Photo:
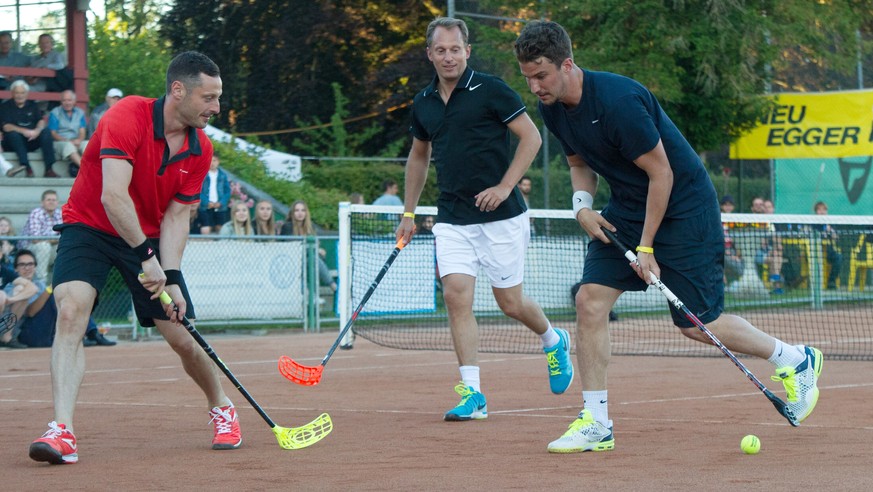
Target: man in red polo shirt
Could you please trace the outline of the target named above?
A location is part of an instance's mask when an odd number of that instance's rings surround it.
[[[236,449],[242,442],[235,408],[222,389],[217,368],[179,323],[183,316],[196,317],[179,267],[188,236],[190,208],[199,202],[200,189],[213,155],[213,146],[202,130],[210,118],[220,111],[219,98],[223,90],[218,66],[204,54],[188,52],[175,56],[167,70],[167,95],[157,100],[134,96],[123,99],[103,116],[82,158],[81,168],[63,212],[64,223],[56,227],[61,233],[53,277],[58,316],[51,366],[55,416],[46,433],[30,445],[30,458],[55,464],[74,463],[79,460],[72,422],[79,387],[83,378],[85,363],[81,342],[89,317],[112,266],[118,269],[131,291],[137,316],[142,326],[155,326],[181,359],[184,369],[206,394],[214,427],[213,449]],[[157,297],[165,289],[179,310],[161,304]]]

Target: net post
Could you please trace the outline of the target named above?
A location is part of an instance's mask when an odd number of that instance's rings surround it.
[[[339,237],[338,246],[338,273],[337,308],[339,316],[339,327],[346,326],[350,317],[351,295],[351,203],[347,201],[339,203],[338,212]]]

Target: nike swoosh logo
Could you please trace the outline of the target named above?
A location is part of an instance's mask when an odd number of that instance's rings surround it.
[[[187,174],[188,172],[187,170],[181,169],[180,168],[180,172],[185,173]]]
[[[576,198],[577,203],[578,202],[582,202],[581,198]]]
[[[510,275],[506,276],[501,276],[501,280],[505,280],[511,277],[513,275]]]
[[[77,447],[77,446],[74,440],[72,439],[62,438],[61,440],[69,445],[73,451],[76,451]]]
[[[468,90],[472,91],[476,89],[482,85],[482,83],[478,84],[474,86],[470,87],[470,89]]]
[[[607,402],[607,400],[600,400],[600,404],[606,404]]]
[[[594,119],[596,120],[592,120],[592,124],[595,124],[599,122],[599,119]]]

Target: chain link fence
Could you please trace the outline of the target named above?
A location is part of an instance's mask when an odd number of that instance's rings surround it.
[[[229,329],[251,327],[295,328],[315,332],[320,331],[323,324],[338,323],[336,295],[329,282],[319,282],[319,270],[325,271],[333,282],[337,282],[337,237],[258,236],[244,237],[191,235],[183,259],[182,268],[197,315],[197,326]],[[152,331],[139,326],[133,311],[131,296],[120,273],[113,267],[92,314],[97,325],[111,329],[114,335],[133,338],[152,336]],[[8,242],[43,240],[49,242],[56,252],[58,237],[4,237]],[[36,261],[54,263],[53,255]],[[49,265],[47,279],[51,279],[52,269]]]

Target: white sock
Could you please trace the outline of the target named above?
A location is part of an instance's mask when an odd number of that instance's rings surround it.
[[[775,348],[773,353],[768,360],[777,368],[786,367],[794,367],[803,362],[805,354],[802,350],[796,346],[789,345],[776,338],[775,341]]]
[[[544,334],[540,335],[544,348],[549,348],[553,347],[559,343],[560,337],[556,330],[549,323],[549,327]]]
[[[599,422],[609,428],[608,409],[608,403],[607,390],[601,390],[599,391],[583,391],[582,394],[584,408],[590,410],[595,421]]]
[[[475,391],[480,392],[480,368],[477,366],[460,366],[459,368],[462,381],[466,386],[472,387]]]

